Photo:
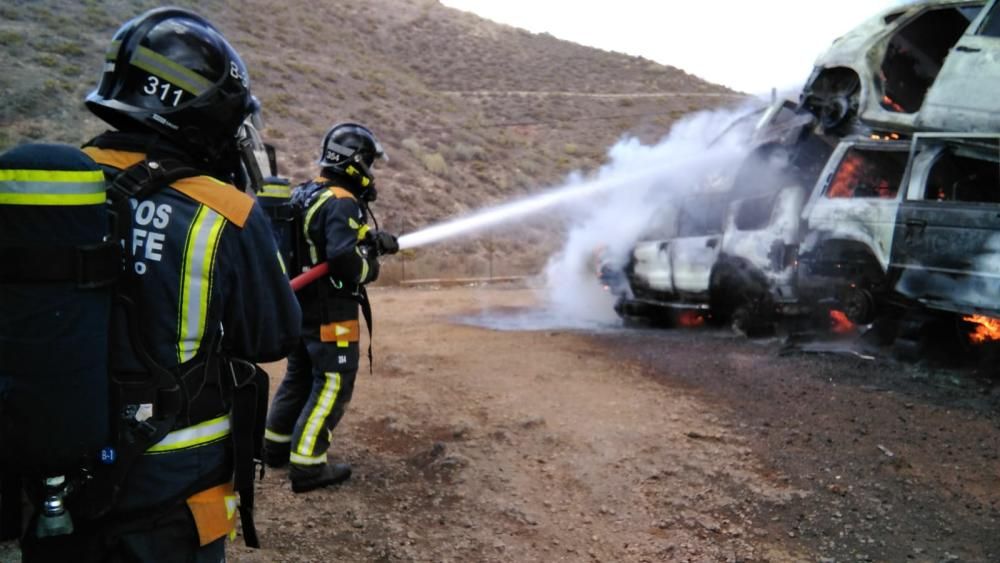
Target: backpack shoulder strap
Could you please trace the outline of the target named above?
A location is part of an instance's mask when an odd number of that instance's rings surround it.
[[[242,228],[248,219],[255,202],[251,196],[237,190],[233,187],[209,176],[202,175],[183,179],[172,183],[172,188],[205,205],[223,216],[232,223]]]
[[[214,178],[197,169],[175,160],[167,159],[156,161],[148,161],[143,153],[94,147],[90,146],[82,149],[99,164],[122,170],[112,185],[131,197],[142,197],[168,185],[177,191],[210,208],[241,228],[245,225],[254,204],[253,198],[229,185]]]
[[[356,196],[348,190],[342,187],[337,186],[334,182],[329,179],[322,177],[316,177],[313,181],[329,191],[336,199],[349,199],[357,201]]]
[[[345,189],[340,187],[332,186],[327,189],[338,199],[349,199],[357,201],[356,198],[352,193]]]

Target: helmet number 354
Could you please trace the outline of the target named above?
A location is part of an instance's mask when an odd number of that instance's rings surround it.
[[[176,87],[168,82],[164,81],[153,75],[148,75],[142,92],[147,95],[153,95],[158,96],[161,101],[167,104],[169,99],[172,95],[172,106],[176,107],[179,103],[184,92],[183,89]]]

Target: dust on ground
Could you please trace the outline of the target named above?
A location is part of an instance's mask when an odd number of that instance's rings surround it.
[[[231,561],[698,561],[1000,561],[1000,392],[992,383],[911,365],[836,355],[784,354],[780,340],[750,340],[712,330],[497,331],[457,322],[460,317],[531,309],[536,303],[533,291],[520,287],[375,289],[375,371],[362,367],[351,408],[334,436],[331,457],[352,463],[355,476],[342,486],[301,495],[291,493],[285,470],[270,470],[259,487],[257,523],[264,548],[250,551],[238,541],[228,550]],[[274,390],[284,366],[269,365]]]

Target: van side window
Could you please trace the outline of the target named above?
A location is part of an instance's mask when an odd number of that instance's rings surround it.
[[[881,72],[883,96],[880,102],[883,108],[891,112],[912,113],[920,109],[928,90],[934,82],[941,67],[950,50],[962,36],[978,9],[969,10],[951,6],[927,11],[908,22],[903,23],[886,46],[886,53],[880,68]]]
[[[829,198],[878,198],[891,199],[895,197],[898,191],[906,165],[907,153],[901,151],[867,150],[851,148],[846,153],[829,184],[825,195]]]
[[[688,201],[681,208],[678,220],[678,236],[683,237],[706,236],[721,233],[725,206],[719,202],[702,200]]]
[[[989,14],[987,14],[980,28],[977,33],[978,35],[992,37],[1000,37],[1000,4],[994,4]]]
[[[940,201],[954,201],[988,203],[1000,203],[1000,165],[996,161],[957,155],[949,149],[937,158],[929,174],[924,199]]]

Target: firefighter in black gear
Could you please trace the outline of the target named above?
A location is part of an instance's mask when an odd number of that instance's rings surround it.
[[[377,198],[371,168],[377,159],[384,158],[384,151],[372,132],[364,126],[344,122],[331,128],[325,136],[319,161],[321,176],[294,188],[292,199],[301,214],[301,242],[298,261],[302,270],[326,262],[330,274],[298,292],[303,312],[302,339],[288,360],[287,372],[271,404],[265,434],[264,461],[277,468],[291,462],[289,474],[294,492],[304,492],[344,481],[351,476],[351,468],[346,464],[327,464],[327,454],[333,430],[341,419],[352,396],[359,360],[359,303],[370,326],[370,311],[364,286],[375,280],[379,273],[378,255],[398,252],[396,238],[388,233],[370,229],[368,204]]]
[[[246,420],[237,415],[235,383],[240,377],[236,358],[250,362],[276,361],[291,352],[297,341],[302,315],[280,263],[267,217],[251,197],[232,185],[252,159],[241,158],[237,136],[254,107],[245,67],[237,53],[211,23],[190,11],[172,8],[152,10],[124,24],[113,38],[98,88],[85,99],[88,109],[118,130],[95,137],[83,150],[102,166],[109,181],[142,162],[148,174],[176,165],[198,171],[153,190],[135,192],[128,201],[131,226],[125,236],[125,274],[136,315],[112,326],[112,381],[146,382],[153,365],[178,378],[180,393],[154,388],[149,403],[128,407],[130,388],[118,386],[119,409],[127,423],[142,425],[177,407],[167,397],[181,398],[171,425],[136,458],[117,486],[116,501],[108,512],[89,519],[74,511],[74,534],[41,539],[26,537],[22,543],[25,561],[223,561],[225,537],[235,535],[234,473],[242,460],[237,436],[246,435]]]

